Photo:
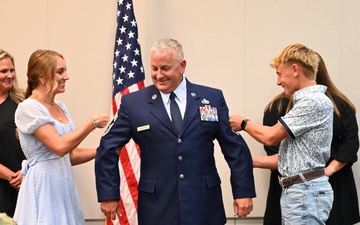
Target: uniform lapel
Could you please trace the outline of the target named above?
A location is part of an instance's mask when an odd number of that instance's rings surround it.
[[[182,132],[180,133],[183,133],[187,128],[190,124],[192,120],[193,120],[199,109],[199,106],[198,99],[200,99],[200,96],[198,95],[196,90],[195,90],[193,85],[187,80],[187,102],[186,109],[184,117]]]
[[[167,113],[160,94],[158,90],[157,90],[155,86],[153,86],[153,87],[149,93],[149,98],[148,103],[151,104],[150,111],[159,121],[161,123],[174,133],[177,134],[177,131],[170,119]]]

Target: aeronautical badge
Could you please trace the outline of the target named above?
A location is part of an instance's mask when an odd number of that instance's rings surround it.
[[[210,104],[209,100],[208,100],[204,98],[202,101],[202,104],[206,105]]]
[[[213,121],[218,122],[218,116],[217,109],[216,107],[212,107],[209,105],[203,105],[205,106],[200,106],[199,109],[200,113],[201,121]]]

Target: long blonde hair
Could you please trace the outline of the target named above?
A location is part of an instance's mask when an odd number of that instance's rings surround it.
[[[341,92],[335,85],[330,78],[329,74],[326,67],[325,63],[321,56],[317,53],[320,59],[317,76],[316,79],[317,84],[321,84],[328,87],[327,88],[326,94],[333,103],[334,107],[335,114],[339,117],[340,117],[340,113],[338,108],[334,101],[337,99],[339,99],[343,101],[349,105],[354,112],[356,112],[356,108],[354,104],[350,101],[350,99]]]
[[[17,103],[17,104],[23,101],[24,99],[24,94],[23,90],[19,88],[17,80],[17,76],[15,74],[14,82],[10,90],[9,91],[9,95],[13,101]],[[7,52],[1,49],[0,50],[0,60],[7,58],[9,58],[11,61],[14,67],[15,67],[14,58]]]
[[[265,113],[267,110],[271,111],[275,102],[278,101],[276,110],[277,110],[279,116],[281,114],[283,106],[284,103],[285,105],[285,100],[289,99],[289,102],[286,109],[286,113],[292,108],[294,103],[293,102],[293,95],[286,95],[284,91],[274,97],[265,108]]]

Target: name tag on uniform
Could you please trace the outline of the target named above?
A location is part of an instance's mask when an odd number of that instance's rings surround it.
[[[212,107],[209,105],[203,105],[205,106],[200,106],[199,109],[200,113],[201,121],[218,121],[218,116],[217,109],[216,107]]]
[[[150,129],[150,125],[146,125],[138,127],[137,126],[137,131],[140,132],[145,130],[149,130]]]

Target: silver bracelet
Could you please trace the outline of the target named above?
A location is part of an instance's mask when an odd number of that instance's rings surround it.
[[[90,117],[93,121],[93,123],[94,129],[98,128],[98,121],[96,120],[92,117]]]

